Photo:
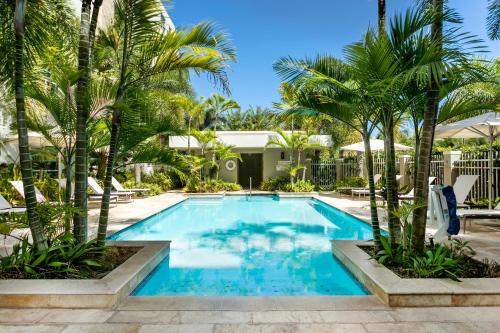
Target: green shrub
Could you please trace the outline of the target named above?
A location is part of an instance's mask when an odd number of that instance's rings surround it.
[[[193,176],[188,179],[185,186],[184,191],[192,193],[213,193],[223,191],[237,191],[241,190],[241,186],[238,184],[223,181],[219,179],[210,179],[202,180],[197,176]]]
[[[365,187],[369,184],[365,178],[358,176],[354,176],[352,177],[348,177],[345,179],[336,182],[336,184],[335,184],[337,188],[344,187]]]
[[[300,181],[296,181],[293,185],[289,183],[285,186],[285,191],[290,192],[311,192],[315,190],[315,186],[310,181],[306,181],[298,180]]]
[[[150,175],[143,175],[141,178],[141,183],[146,184],[146,183],[151,184],[158,185],[161,189],[163,192],[170,190],[174,188],[174,182],[169,174],[165,173],[166,172],[157,171]]]
[[[285,191],[287,186],[290,182],[290,177],[286,176],[282,177],[275,177],[264,180],[261,184],[259,188],[264,191]]]

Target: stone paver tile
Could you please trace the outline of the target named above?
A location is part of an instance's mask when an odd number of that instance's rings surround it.
[[[293,324],[273,324],[275,325],[267,324],[217,324],[213,333],[293,333],[295,328]]]
[[[49,311],[42,309],[0,309],[0,323],[32,323],[36,322],[45,316]]]
[[[441,307],[439,308],[401,308],[395,309],[392,315],[397,322],[410,322],[414,321],[421,322],[462,322],[470,320],[464,315],[460,308],[451,308]]]
[[[334,324],[328,323],[330,324],[299,324],[295,326],[294,333],[365,333],[367,332],[361,324]]]
[[[140,327],[139,333],[212,333],[214,329],[214,325],[208,324],[199,324],[201,325],[193,324],[186,324],[184,325],[144,325]]]
[[[152,324],[156,323],[161,324],[175,324],[179,323],[179,312],[175,311],[117,311],[107,322],[126,323],[131,323]]]
[[[193,323],[196,324],[200,324],[235,323],[249,323],[251,320],[251,312],[221,311],[184,311],[180,313],[180,322],[189,324]]]
[[[473,325],[473,326],[478,328],[481,332],[486,333],[496,333],[500,332],[500,322],[475,322],[471,324]]]
[[[319,323],[323,322],[323,319],[318,311],[268,311],[264,312],[252,312],[252,323],[312,323]]]
[[[59,333],[63,330],[64,326],[50,325],[0,325],[0,333]]]
[[[329,323],[363,323],[386,322],[393,322],[394,318],[391,316],[391,312],[387,311],[319,311],[320,314],[324,322]]]
[[[82,324],[68,325],[61,333],[137,333],[139,329],[139,326],[134,324],[110,324],[104,323],[106,324]]]
[[[96,309],[58,309],[56,310],[49,310],[46,316],[41,319],[40,322],[51,323],[103,323],[114,313],[111,311]]]
[[[483,333],[480,329],[468,323],[429,323],[415,322],[411,323],[405,322],[407,323],[370,323],[364,325],[366,330],[370,333],[378,333],[382,332],[387,333],[458,333]]]
[[[460,309],[470,321],[484,322],[487,321],[500,322],[500,307],[469,307],[465,308],[460,308]]]

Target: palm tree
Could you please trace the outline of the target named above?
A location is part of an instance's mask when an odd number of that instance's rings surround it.
[[[233,159],[237,159],[241,161],[241,157],[240,154],[233,151],[231,150],[235,147],[231,145],[226,145],[222,143],[218,142],[217,141],[213,152],[217,158],[218,162],[217,165],[216,163],[217,167],[216,179],[219,179],[219,173],[221,166],[222,163],[228,160]]]
[[[207,113],[205,118],[206,128],[212,128],[216,133],[217,129],[217,126],[220,120],[220,116],[224,113],[235,110],[239,110],[240,108],[239,104],[235,101],[231,99],[227,99],[223,96],[219,94],[213,94],[206,100],[206,113]]]
[[[300,60],[289,58],[283,58],[274,63],[274,69],[281,77],[294,86],[295,94],[289,99],[293,102],[288,105],[277,106],[290,114],[312,116],[322,115],[336,119],[342,122],[352,130],[361,134],[365,145],[365,158],[367,167],[370,198],[370,208],[374,242],[377,249],[381,249],[380,236],[380,229],[378,217],[373,170],[373,159],[370,144],[370,137],[378,123],[378,109],[374,107],[374,101],[361,83],[356,81],[355,73],[349,65],[333,57],[327,56],[318,56],[313,60],[308,59]]]
[[[15,17],[14,21],[15,41],[14,86],[15,90],[16,110],[16,116],[18,135],[18,142],[20,158],[21,171],[29,224],[35,248],[39,250],[44,250],[48,247],[47,242],[36,208],[37,202],[33,178],[31,158],[26,120],[24,81],[24,59],[25,49],[24,45],[26,4],[25,0],[17,0],[15,7]]]
[[[120,31],[121,43],[117,57],[120,64],[115,101],[111,123],[110,146],[104,184],[104,192],[102,200],[98,234],[105,235],[107,227],[112,178],[119,137],[119,131],[122,120],[123,109],[127,107],[124,103],[129,89],[136,87],[145,87],[146,82],[151,82],[165,74],[178,71],[193,70],[207,73],[220,83],[224,89],[228,90],[228,84],[225,70],[227,66],[227,61],[235,60],[235,53],[224,34],[215,32],[212,25],[204,23],[196,25],[191,30],[179,31],[166,30],[162,26],[162,21],[157,19],[162,15],[159,2],[155,0],[116,0],[115,5],[115,29]]]
[[[78,52],[78,71],[82,74],[77,83],[76,104],[76,137],[75,160],[75,187],[74,200],[75,206],[80,212],[74,215],[74,234],[77,241],[82,242],[86,241],[88,236],[87,215],[87,178],[88,172],[87,149],[88,138],[87,135],[87,124],[89,116],[89,111],[85,103],[88,92],[88,87],[90,80],[91,68],[91,58],[96,32],[99,13],[102,0],[82,0],[81,10]]]
[[[214,131],[210,130],[198,131],[200,130],[194,130],[192,134],[194,138],[198,141],[199,144],[201,149],[200,154],[203,158],[205,155],[210,144],[212,144],[216,141],[217,137],[216,133]]]
[[[184,114],[186,119],[187,125],[188,154],[191,154],[191,135],[193,128],[197,128],[203,123],[205,115],[204,111],[205,105],[203,100],[198,101],[185,95],[174,95],[172,100],[176,108],[181,110]]]

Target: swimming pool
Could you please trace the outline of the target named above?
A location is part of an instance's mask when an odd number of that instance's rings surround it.
[[[131,295],[140,296],[191,295],[206,296],[362,295],[369,293],[332,254],[329,239],[358,240],[371,239],[372,233],[369,225],[314,198],[280,198],[276,196],[226,196],[222,198],[191,198],[131,226],[111,236],[111,240],[172,240],[170,254],[134,291]]]

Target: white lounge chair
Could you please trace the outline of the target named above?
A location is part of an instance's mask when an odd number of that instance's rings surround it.
[[[359,189],[353,190],[351,191],[352,199],[356,193],[360,198],[362,194],[364,196],[370,194],[369,189],[365,189],[367,188],[363,189]],[[399,182],[402,177],[401,175],[396,175],[396,181]],[[375,194],[380,194],[381,192],[381,190],[375,190]]]
[[[23,182],[21,181],[9,181],[11,184],[22,197],[24,200],[25,198]],[[36,199],[38,203],[43,203],[48,202],[48,201],[38,189],[35,185],[35,187]]]
[[[366,190],[369,188],[367,187],[340,187],[338,190],[340,194],[345,193],[349,193],[352,195],[352,191],[355,190]],[[381,178],[381,174],[375,174],[374,177],[374,183],[377,184]]]
[[[457,209],[457,216],[463,220],[463,226],[464,224],[463,232],[466,233],[466,227],[467,219],[479,219],[496,218],[500,218],[500,203],[493,209]],[[472,220],[469,224],[472,225]]]
[[[93,177],[88,177],[88,185],[94,193],[94,194],[102,196],[104,194],[104,190],[102,188]],[[119,198],[124,198],[129,200],[130,201],[132,200],[134,193],[129,191],[127,192],[111,192],[112,197],[113,196],[117,196]]]
[[[409,192],[405,194],[401,194],[398,196],[400,200],[413,200],[415,199],[414,194],[414,188],[412,188]],[[436,179],[436,177],[429,177],[428,182],[429,187]]]
[[[136,188],[128,189],[124,188],[120,182],[113,177],[112,178],[112,185],[116,191],[121,192],[127,192],[142,193],[146,193],[150,191],[150,189],[144,188]]]
[[[26,211],[26,208],[22,207],[16,208],[18,207],[12,207],[10,203],[0,194],[0,214],[7,213],[22,213]]]
[[[462,207],[470,207],[464,203],[471,190],[479,176],[475,175],[461,175],[457,177],[453,187],[457,202],[457,208]]]
[[[102,198],[102,195],[94,194],[89,194],[88,196],[88,200],[94,202],[101,202]],[[57,181],[61,189],[66,190],[66,179],[57,179]],[[117,206],[118,196],[112,195],[111,194],[110,199],[110,200],[115,202],[115,206]],[[75,189],[74,183],[71,183],[71,199],[75,198],[74,197],[74,187]]]

